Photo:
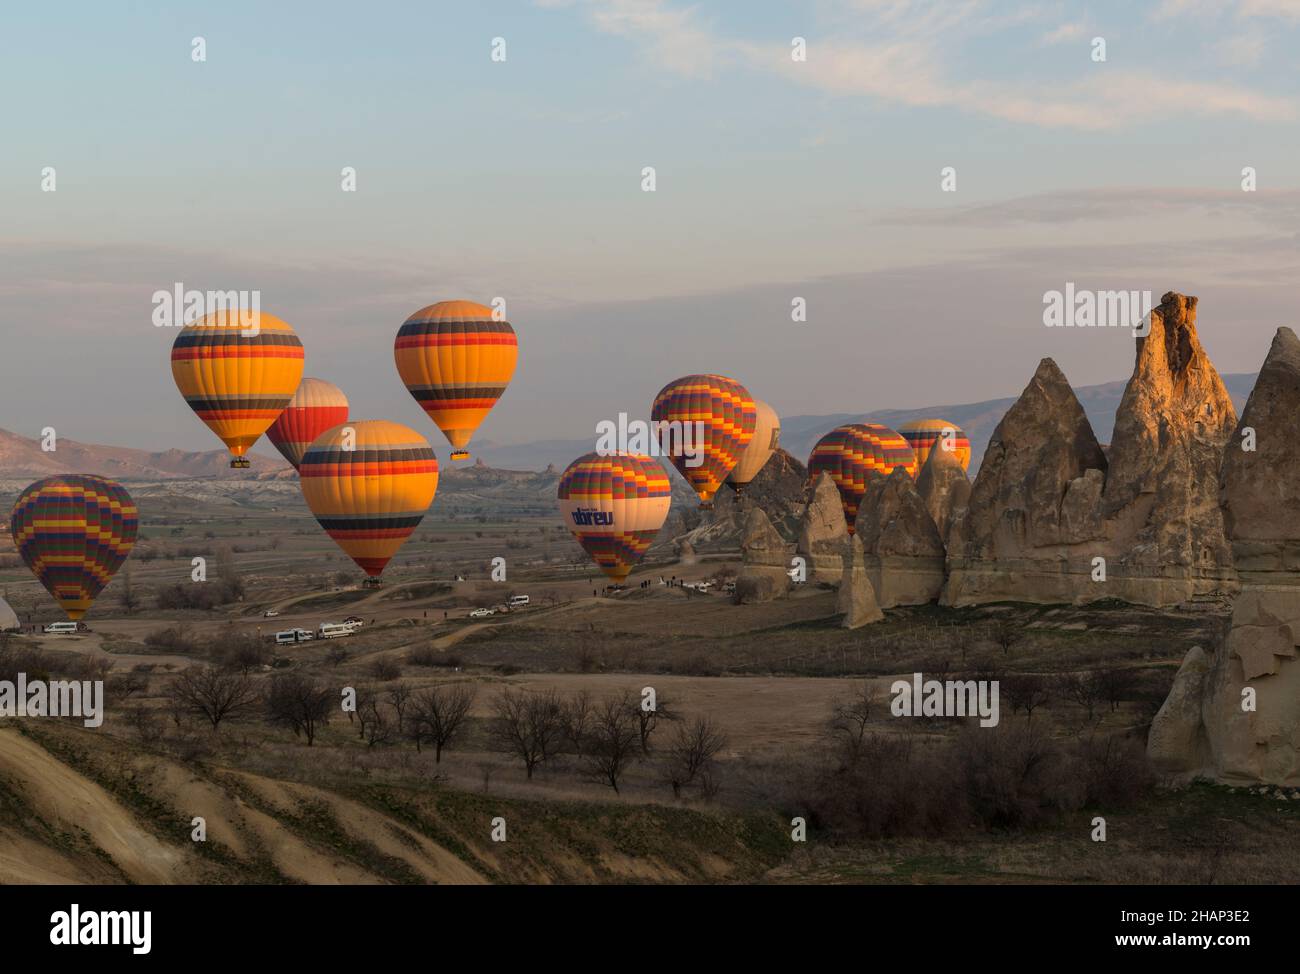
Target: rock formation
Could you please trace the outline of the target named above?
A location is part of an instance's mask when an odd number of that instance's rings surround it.
[[[692,500],[682,505],[680,514],[676,508],[664,536],[674,544],[687,541],[697,552],[734,549],[743,538],[747,515],[754,508],[762,508],[781,532],[792,539],[796,535],[806,500],[806,467],[789,454],[779,448],[740,495],[726,484],[715,495],[713,509],[700,512],[697,501]],[[681,479],[673,472],[674,484]]]
[[[1226,782],[1260,782],[1288,786],[1300,786],[1300,582],[1300,455],[1295,448],[1295,417],[1300,414],[1300,341],[1289,328],[1279,329],[1235,433],[1229,438],[1222,465],[1221,497],[1226,535],[1232,547],[1242,590],[1235,600],[1229,631],[1208,662],[1194,648],[1183,662],[1170,695],[1152,725],[1147,750],[1155,766],[1169,774],[1187,777],[1203,776]]]
[[[736,582],[735,602],[740,603],[769,601],[785,596],[790,583],[788,572],[791,566],[791,549],[776,530],[762,509],[755,507],[747,515],[741,545],[743,564]]]
[[[946,541],[951,523],[955,514],[965,509],[969,502],[971,485],[964,468],[954,452],[938,448],[932,450],[918,476],[916,484],[917,490],[939,532],[940,537]]]
[[[1044,360],[1028,387],[994,432],[964,515],[955,517],[949,534],[946,604],[961,605],[1002,599],[1079,603],[1106,598],[1165,607],[1198,597],[1233,594],[1238,585],[1218,503],[1218,466],[1236,419],[1230,397],[1196,336],[1197,298],[1169,292],[1150,314],[1148,333],[1137,339],[1135,365],[1117,413],[1111,446],[1104,454],[1064,376],[1051,360]]]
[[[840,495],[829,475],[823,471],[818,478],[800,524],[796,553],[805,559],[808,583],[839,584],[844,566],[844,555],[849,536]]]
[[[837,599],[836,610],[843,615],[841,626],[845,628],[857,628],[884,618],[864,564],[864,552],[862,543],[855,534],[848,543],[846,555],[843,559],[842,572]]]
[[[1218,475],[1224,449],[1238,420],[1229,394],[1202,347],[1196,332],[1197,298],[1169,292],[1150,314],[1148,335],[1138,338],[1134,371],[1117,412],[1100,512],[1107,525],[1107,592],[1128,601],[1159,606],[1179,603],[1195,596],[1236,592],[1237,583],[1219,504]]]
[[[873,476],[860,503],[855,523],[854,538],[861,542],[867,573],[881,608],[928,603],[937,599],[943,587],[945,549],[937,528],[909,473],[899,466],[887,477]]]
[[[1074,602],[1086,592],[1092,555],[1100,553],[1103,534],[1099,508],[1107,462],[1082,408],[1062,371],[1051,359],[1043,359],[1028,385],[995,429],[972,488],[966,510],[953,519],[947,546],[949,578],[943,592],[943,603],[957,606],[997,600]]]

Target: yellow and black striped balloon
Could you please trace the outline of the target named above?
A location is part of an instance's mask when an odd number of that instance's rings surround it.
[[[494,319],[493,309],[471,301],[455,300],[433,304],[411,314],[399,330],[394,346],[395,364],[404,385],[453,446],[452,459],[464,459],[473,433],[503,394],[515,371],[518,349],[516,334],[508,321]]]
[[[59,475],[41,480],[25,488],[12,509],[10,531],[20,556],[73,622],[81,619],[130,554],[138,533],[138,509],[126,490],[114,481],[87,475]]]
[[[173,344],[170,360],[175,383],[191,409],[225,443],[233,457],[240,458],[266,432],[293,398],[303,375],[304,349],[290,325],[268,313],[251,313],[242,321],[238,312],[215,312],[183,328]]]
[[[866,491],[869,478],[876,475],[887,476],[900,465],[914,478],[918,472],[916,456],[907,441],[897,432],[880,424],[849,424],[835,429],[819,439],[810,456],[807,473],[814,484],[822,472],[829,473],[840,494],[849,532],[853,533],[859,504]]]
[[[423,518],[437,491],[438,465],[432,448],[420,434],[401,424],[379,420],[346,422],[323,433],[309,446],[299,466],[300,483],[306,503],[330,537],[371,577],[378,577]]]

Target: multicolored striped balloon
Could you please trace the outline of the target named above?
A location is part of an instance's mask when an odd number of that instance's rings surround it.
[[[849,424],[835,429],[821,438],[814,447],[808,463],[809,476],[814,483],[822,472],[829,473],[840,494],[849,532],[853,533],[859,504],[866,491],[869,478],[875,473],[886,477],[898,466],[904,467],[913,478],[918,474],[917,459],[909,444],[898,432],[879,424]]]
[[[400,328],[394,346],[395,363],[404,385],[453,446],[452,459],[468,458],[467,446],[476,429],[504,392],[516,368],[518,350],[516,334],[508,321],[494,320],[492,309],[470,301],[456,300],[432,304],[412,314]]]
[[[666,519],[671,503],[671,485],[666,471],[658,462],[640,454],[618,454],[606,456],[590,452],[571,463],[561,477],[557,494],[560,508],[566,523],[584,549],[611,580],[621,584],[649,547]]]
[[[714,495],[736,464],[754,435],[757,418],[755,400],[739,382],[721,375],[699,374],[682,377],[668,384],[656,395],[651,412],[652,421],[660,425],[660,437],[673,464],[698,494],[702,507],[710,507]]]
[[[138,509],[126,490],[116,482],[89,475],[64,475],[46,478],[27,487],[18,498],[11,515],[11,535],[23,561],[64,610],[70,621],[80,620],[130,554],[138,533]]]
[[[917,456],[918,469],[924,466],[933,448],[945,439],[945,432],[949,433],[947,449],[951,451],[964,469],[968,469],[971,457],[971,449],[968,437],[961,429],[954,424],[938,418],[928,418],[910,422],[901,426],[898,431],[908,442]]]
[[[299,467],[300,484],[307,504],[329,536],[371,577],[376,579],[419,524],[436,494],[439,467],[432,448],[424,438],[405,425],[379,420],[349,422],[325,431],[309,446]]]
[[[252,313],[243,321],[237,312],[212,312],[197,322],[183,328],[172,346],[171,367],[176,385],[193,411],[226,445],[234,458],[231,467],[246,467],[245,453],[278,417],[291,400],[302,378],[304,350],[292,328],[281,319],[266,313]]]
[[[297,470],[308,446],[324,431],[347,421],[349,404],[345,395],[338,387],[324,380],[308,377],[302,379],[292,400],[267,431],[267,438]]]

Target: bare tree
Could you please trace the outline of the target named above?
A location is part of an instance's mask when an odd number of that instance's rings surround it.
[[[671,721],[679,718],[668,699],[662,695],[655,694],[653,707],[648,707],[649,698],[625,694],[624,698],[636,718],[639,745],[643,755],[648,755],[650,750],[650,739],[660,720]]]
[[[361,736],[369,748],[390,743],[395,737],[395,725],[377,697],[371,695],[364,704],[358,706],[358,716],[362,723],[363,728]]]
[[[395,714],[397,723],[396,731],[399,736],[405,733],[405,725],[406,713],[410,704],[413,690],[409,684],[402,682],[386,690],[385,698]]]
[[[1009,655],[1010,650],[1020,639],[1022,634],[1021,628],[1012,618],[1004,616],[994,622],[989,631],[990,637],[1002,650],[1005,655]]]
[[[830,725],[831,729],[845,741],[845,750],[848,764],[855,764],[863,743],[872,713],[878,705],[879,701],[869,681],[864,681],[851,697],[837,704],[833,710]]]
[[[440,763],[442,751],[453,744],[463,728],[476,697],[476,688],[468,682],[433,686],[417,694],[412,703],[411,734],[419,751],[423,742],[431,743],[435,751],[435,763]]]
[[[619,696],[609,698],[596,707],[593,713],[584,756],[588,772],[592,778],[610,786],[618,794],[619,783],[629,766],[644,753],[639,715],[641,711],[639,700],[628,691]]]
[[[1110,706],[1112,712],[1118,709],[1121,702],[1130,697],[1136,686],[1136,674],[1132,667],[1113,665],[1097,671],[1097,677],[1104,699]]]
[[[312,746],[319,727],[327,724],[334,705],[334,694],[332,689],[308,677],[294,673],[278,675],[272,679],[267,699],[268,717],[272,723],[291,727],[296,736],[305,736],[308,746]]]
[[[1099,671],[1087,671],[1082,673],[1067,673],[1060,676],[1057,681],[1057,691],[1061,697],[1077,704],[1085,709],[1090,722],[1094,720],[1096,707],[1105,699],[1106,693],[1104,683]]]
[[[575,754],[581,755],[591,723],[593,710],[591,697],[588,691],[584,690],[575,694],[563,705],[562,714],[564,726],[564,737]]]
[[[563,705],[556,691],[536,692],[516,691],[506,688],[495,701],[491,737],[494,748],[515,755],[523,761],[528,779],[532,778],[536,768],[554,755],[563,737]]]
[[[222,721],[240,716],[252,710],[258,702],[258,693],[248,674],[223,670],[213,666],[191,666],[180,672],[170,688],[169,694],[179,713],[188,712],[202,717],[210,723],[213,731],[217,730]]]
[[[1032,719],[1032,713],[1052,698],[1052,686],[1048,679],[1038,674],[1013,674],[1000,680],[1000,691],[1006,698],[1013,714],[1024,711],[1028,719]]]
[[[680,798],[682,791],[697,781],[703,781],[710,770],[717,754],[727,746],[727,738],[710,716],[700,716],[678,726],[670,743],[663,766],[664,776],[672,788],[675,798]],[[709,793],[715,790],[709,775]]]

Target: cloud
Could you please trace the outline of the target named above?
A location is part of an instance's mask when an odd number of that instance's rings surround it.
[[[1038,43],[1043,46],[1051,46],[1079,39],[1086,36],[1086,27],[1079,22],[1063,24],[1041,36]]]
[[[847,10],[857,14],[857,29],[871,34],[871,41],[809,37],[807,61],[793,62],[787,42],[761,42],[721,36],[699,18],[695,7],[674,7],[665,0],[584,0],[579,5],[596,29],[641,43],[651,61],[686,78],[710,78],[725,64],[780,75],[791,82],[836,96],[873,98],[908,107],[948,108],[1026,125],[1093,131],[1120,129],[1166,117],[1239,116],[1262,122],[1288,122],[1298,116],[1293,100],[1228,83],[1173,77],[1165,73],[1080,62],[1088,73],[1076,81],[1027,85],[1019,81],[954,77],[948,65],[954,62],[953,50],[973,33],[1021,23],[1041,15],[1036,8],[1022,10],[1008,20],[989,16],[977,0],[955,3],[933,3],[920,0],[848,0]],[[1068,23],[1043,36],[1043,42],[1056,44],[1084,35],[1082,23]],[[1176,11],[1208,6],[1200,0],[1165,0],[1160,16],[1177,16]],[[1251,9],[1300,7],[1300,0],[1251,0]]]

